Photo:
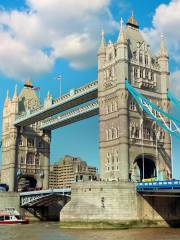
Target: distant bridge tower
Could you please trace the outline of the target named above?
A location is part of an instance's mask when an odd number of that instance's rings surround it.
[[[40,106],[39,100],[32,85],[29,81],[26,81],[23,90],[18,97],[16,89],[15,90],[13,98],[11,100],[8,93],[4,104],[3,115],[2,140],[2,167],[1,182],[8,184],[10,191],[15,191],[19,188],[35,188],[36,186],[41,187],[44,189],[48,189],[48,180],[49,166],[50,150],[51,132],[47,131],[39,130],[39,121],[29,126],[25,127],[15,127],[14,124],[15,119],[18,114],[22,114],[24,112],[29,112],[36,108]]]
[[[149,46],[143,38],[137,22],[133,15],[129,19],[124,30],[122,19],[121,22],[120,32],[116,43],[114,44],[110,41],[106,45],[104,37],[104,32],[102,32],[102,36],[100,48],[98,54],[98,91],[100,126],[100,177],[104,180],[111,180],[128,181],[129,179],[136,180],[142,180],[142,178],[148,178],[157,177],[160,179],[167,179],[171,177],[171,144],[170,137],[151,120],[148,116],[144,114],[125,88],[125,78],[140,92],[161,108],[168,112],[169,108],[169,103],[166,95],[169,81],[168,58],[167,50],[164,45],[164,40],[162,35],[161,40],[160,49],[157,57],[152,54]]]

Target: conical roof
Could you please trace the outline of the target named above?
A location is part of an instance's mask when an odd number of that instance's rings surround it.
[[[140,28],[139,27],[138,23],[134,17],[133,12],[131,16],[128,20],[127,25],[129,25],[136,28]]]

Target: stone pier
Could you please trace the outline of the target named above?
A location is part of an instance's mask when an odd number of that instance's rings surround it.
[[[72,193],[71,200],[62,210],[60,214],[61,227],[80,228],[84,227],[87,228],[105,228],[148,227],[158,227],[179,226],[180,222],[180,198],[166,197],[156,197],[154,196],[145,198],[136,192],[135,185],[134,183],[106,182],[91,182],[89,183],[77,183],[72,186]]]

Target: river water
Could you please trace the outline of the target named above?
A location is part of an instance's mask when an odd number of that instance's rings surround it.
[[[118,230],[78,230],[60,229],[59,223],[49,223],[32,223],[28,225],[12,225],[0,226],[0,240],[180,240],[180,228],[175,229],[171,228],[154,228],[140,229]]]

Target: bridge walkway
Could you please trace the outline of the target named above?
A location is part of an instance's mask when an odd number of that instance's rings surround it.
[[[40,121],[47,118],[59,113],[67,110],[97,98],[98,94],[98,81],[94,81],[79,88],[70,90],[67,94],[63,95],[58,98],[54,100],[50,98],[47,104],[42,105],[38,108],[36,109],[32,109],[28,111],[27,112],[17,116],[15,122],[15,126],[27,126],[34,123],[35,122]]]

